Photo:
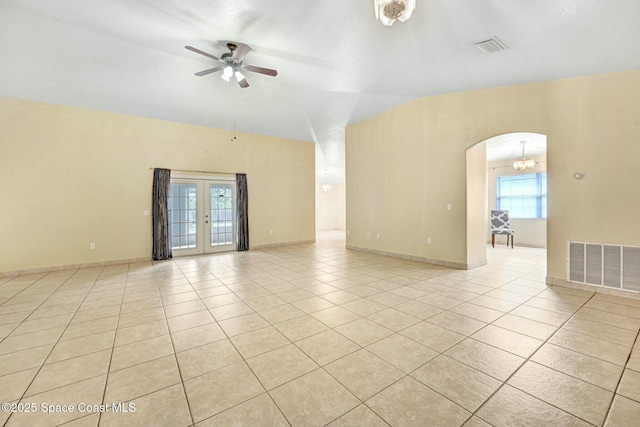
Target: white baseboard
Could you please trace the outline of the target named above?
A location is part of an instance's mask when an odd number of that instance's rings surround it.
[[[141,258],[137,258],[117,260],[106,261],[89,263],[75,264],[28,269],[5,272],[0,272],[0,277],[6,277],[31,274],[47,273],[56,271],[71,270],[86,268],[100,267],[123,264],[152,261],[150,257],[145,257]]]
[[[429,264],[447,267],[457,269],[461,269],[466,270],[478,267],[487,264],[487,260],[483,260],[472,264],[468,264],[456,262],[421,257],[405,254],[383,251],[368,248],[346,245],[347,249],[376,254],[391,257],[426,263]]]
[[[579,283],[569,282],[563,278],[558,278],[547,276],[546,279],[546,284],[556,286],[604,294],[634,299],[640,299],[640,292],[597,286]]]
[[[307,240],[296,241],[288,242],[283,242],[267,244],[257,245],[250,245],[250,250],[253,249],[260,249],[277,247],[284,246],[289,246],[293,245],[304,244],[315,243],[317,239],[309,239]]]

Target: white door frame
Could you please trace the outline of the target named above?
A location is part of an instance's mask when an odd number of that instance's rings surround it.
[[[171,184],[196,184],[196,192],[195,247],[186,249],[179,249],[172,246],[172,252],[177,256],[201,254],[235,250],[237,240],[236,207],[236,199],[237,195],[235,179],[226,177],[214,176],[188,175],[176,174],[171,176]],[[231,185],[232,191],[232,243],[225,245],[213,245],[211,240],[213,223],[210,217],[211,210],[210,209],[211,204],[210,189],[210,184],[216,184]],[[169,224],[170,229],[173,224]]]

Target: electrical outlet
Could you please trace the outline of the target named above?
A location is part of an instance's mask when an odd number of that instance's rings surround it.
[[[450,211],[452,210],[452,206],[449,202],[449,204],[447,204],[447,210]]]
[[[366,232],[366,237],[369,238],[371,237],[371,235],[369,231]]]
[[[427,238],[427,243],[430,244],[432,244],[432,238],[430,237]]]
[[[347,234],[349,237],[350,233],[350,230],[347,230]]]
[[[273,234],[273,230],[270,229],[269,232],[270,236],[271,235]]]
[[[381,238],[381,233],[377,233],[376,237],[379,239]]]
[[[89,247],[91,250],[95,249],[96,246],[95,243],[90,243]]]
[[[143,216],[149,216],[150,212],[149,210],[143,210]]]

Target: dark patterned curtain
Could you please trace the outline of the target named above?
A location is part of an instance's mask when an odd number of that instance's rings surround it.
[[[152,203],[153,243],[152,260],[163,260],[172,258],[172,254],[169,236],[168,201],[168,197],[170,185],[170,170],[158,168],[154,169]]]
[[[248,198],[246,174],[240,173],[236,174],[237,194],[237,216],[238,238],[237,251],[244,251],[249,250],[249,234],[248,211]]]

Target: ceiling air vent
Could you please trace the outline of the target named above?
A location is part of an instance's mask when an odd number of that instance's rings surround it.
[[[495,53],[509,48],[503,42],[496,37],[494,37],[489,39],[481,41],[474,43],[476,47],[485,53]]]

